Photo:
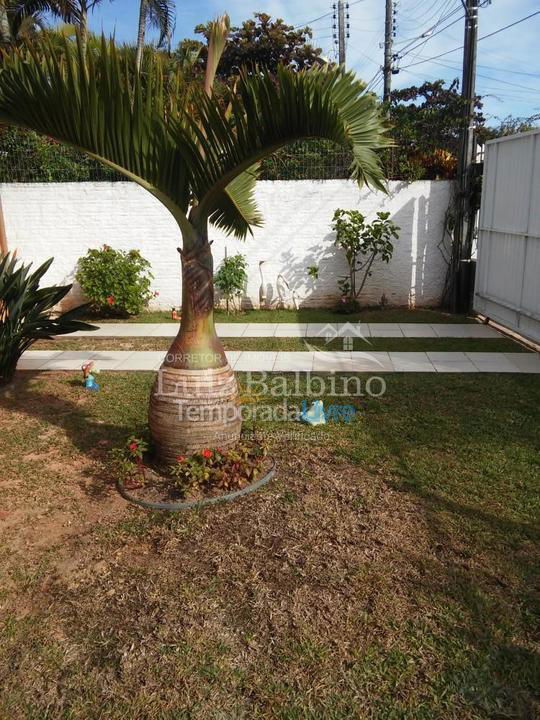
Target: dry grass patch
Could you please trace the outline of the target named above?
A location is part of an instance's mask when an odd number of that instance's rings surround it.
[[[397,378],[385,403],[369,405],[355,426],[329,425],[323,432],[295,427],[299,437],[287,435],[279,425],[268,427],[270,448],[279,460],[279,477],[265,490],[228,505],[174,515],[144,512],[123,504],[109,485],[102,464],[108,449],[142,426],[151,374],[104,375],[100,394],[83,393],[69,373],[20,378],[10,394],[0,399],[5,484],[0,485],[2,518],[0,662],[0,718],[100,719],[263,718],[326,720],[353,718],[460,719],[537,716],[538,648],[534,640],[539,532],[521,506],[539,501],[528,485],[527,470],[534,472],[533,435],[520,432],[521,422],[534,419],[529,393],[540,393],[539,385],[522,386],[513,378],[491,377],[477,398],[476,411],[485,417],[484,435],[491,440],[502,410],[491,403],[491,393],[503,400],[511,382],[515,405],[506,409],[505,452],[513,458],[519,477],[506,477],[514,489],[514,506],[495,515],[484,490],[496,487],[497,448],[484,447],[485,488],[479,468],[459,444],[481,442],[463,427],[464,435],[446,436],[442,418],[459,427],[460,409],[447,402],[437,415],[428,387],[421,391],[420,378]],[[440,396],[471,393],[473,381],[449,379]],[[438,446],[422,425],[438,424],[441,437]],[[408,413],[408,434],[402,430],[403,413]],[[416,405],[411,394],[411,383],[417,383]],[[422,452],[416,432],[427,441]],[[437,471],[439,487],[429,472]]]

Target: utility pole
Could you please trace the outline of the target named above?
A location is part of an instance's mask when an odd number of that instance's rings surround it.
[[[344,65],[346,60],[345,39],[345,29],[344,6],[343,0],[338,0],[338,31],[339,53],[339,64]]]
[[[350,35],[349,12],[349,3],[342,0],[338,0],[337,5],[334,3],[333,7],[334,11],[334,23],[333,27],[334,31],[334,41],[337,41],[338,49],[338,60],[340,65],[344,65],[346,61],[346,39],[348,39]],[[337,28],[336,25],[336,8],[337,10]],[[337,30],[337,37],[336,34],[336,28]]]
[[[394,15],[393,0],[386,0],[385,25],[384,56],[383,75],[384,73],[384,82],[383,101],[389,101],[391,89],[391,80],[393,60],[392,53],[393,48],[394,26]]]
[[[464,299],[461,291],[459,278],[463,271],[461,260],[470,260],[474,230],[475,208],[471,206],[472,172],[475,155],[474,121],[476,92],[475,88],[478,34],[478,16],[479,0],[462,0],[466,10],[465,23],[463,65],[462,83],[463,117],[460,152],[458,161],[457,192],[457,207],[452,258],[452,306],[455,311],[461,306]]]

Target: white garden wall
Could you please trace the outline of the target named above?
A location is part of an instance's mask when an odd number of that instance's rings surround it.
[[[439,303],[447,266],[440,247],[445,213],[449,203],[451,184],[445,181],[390,182],[388,195],[361,189],[348,180],[259,182],[257,196],[266,224],[244,242],[234,240],[215,229],[210,229],[217,268],[227,248],[228,255],[243,252],[249,261],[249,279],[244,303],[258,306],[262,278],[268,305],[333,305],[339,297],[337,281],[346,269],[342,253],[334,247],[330,224],[335,208],[359,209],[371,218],[377,210],[388,210],[401,230],[392,262],[376,266],[363,295],[364,303],[377,304],[384,293],[390,305],[432,305]],[[134,183],[91,183],[0,184],[0,195],[4,213],[8,247],[17,250],[20,257],[38,263],[53,255],[56,259],[46,279],[52,283],[72,282],[78,258],[89,248],[107,244],[119,249],[139,248],[153,266],[154,289],[160,293],[154,305],[167,308],[180,303],[180,261],[176,249],[181,242],[178,229],[173,219],[160,203]],[[320,266],[320,280],[308,279],[306,268],[315,264]]]

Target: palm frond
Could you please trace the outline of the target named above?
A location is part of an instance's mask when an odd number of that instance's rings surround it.
[[[16,12],[22,16],[31,16],[37,14],[50,13],[66,22],[78,22],[80,19],[80,6],[77,0],[14,0],[12,3]]]
[[[99,51],[84,57],[79,41],[77,53],[67,39],[60,51],[47,40],[32,47],[4,53],[0,70],[0,122],[29,128],[80,149],[137,182],[160,200],[174,214],[184,234],[193,232],[193,227],[204,228],[208,220],[241,237],[260,221],[252,195],[259,161],[298,139],[323,138],[353,150],[352,178],[383,189],[383,175],[376,151],[389,145],[377,103],[353,74],[337,67],[298,72],[280,67],[276,77],[260,72],[241,74],[237,86],[218,99],[196,86],[190,87],[189,98],[164,79],[162,65],[150,58],[143,74],[136,73],[132,57],[116,48],[114,42],[102,38]],[[211,76],[228,32],[228,19],[222,18],[215,27],[215,50],[209,72]]]
[[[212,224],[222,229],[227,233],[243,239],[248,233],[252,233],[252,228],[262,225],[263,219],[258,210],[254,193],[259,171],[259,163],[234,179],[216,199],[215,208],[209,218]]]
[[[146,0],[146,19],[148,24],[159,29],[161,35],[157,46],[161,47],[166,39],[170,37],[174,31],[176,7],[174,0]]]
[[[102,38],[100,53],[87,55],[86,64],[82,61],[79,43],[79,53],[73,53],[67,40],[62,54],[55,52],[50,42],[44,42],[44,52],[33,47],[4,54],[0,78],[0,121],[32,129],[80,149],[137,182],[156,196],[177,216],[186,214],[190,199],[188,169],[184,156],[189,149],[189,142],[175,146],[166,125],[175,112],[164,89],[163,74],[157,63],[150,65],[144,81],[130,71],[114,44]],[[182,114],[181,108],[175,111]]]
[[[309,138],[324,138],[351,149],[354,159],[351,168],[351,177],[360,183],[365,183],[384,190],[383,173],[376,150],[391,144],[385,134],[385,125],[374,98],[364,92],[365,86],[351,73],[339,68],[314,68],[306,72],[295,72],[286,68],[280,68],[276,79],[262,73],[241,75],[237,95],[228,94],[229,107],[226,112],[216,103],[201,96],[197,100],[199,107],[199,129],[192,123],[192,132],[197,134],[201,150],[197,166],[192,168],[192,191],[199,204],[195,214],[212,216],[218,204],[222,204],[222,193],[233,180],[254,164],[284,146],[297,140]]]

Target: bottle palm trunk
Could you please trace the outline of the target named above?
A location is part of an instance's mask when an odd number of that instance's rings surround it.
[[[197,451],[203,447],[224,449],[235,445],[240,437],[241,422],[237,382],[225,354],[223,346],[216,334],[213,315],[214,296],[213,283],[213,262],[207,235],[205,230],[188,239],[184,238],[184,248],[180,251],[182,266],[182,315],[179,333],[173,342],[159,371],[150,397],[149,423],[150,431],[158,456],[162,462],[173,462],[177,456]]]

